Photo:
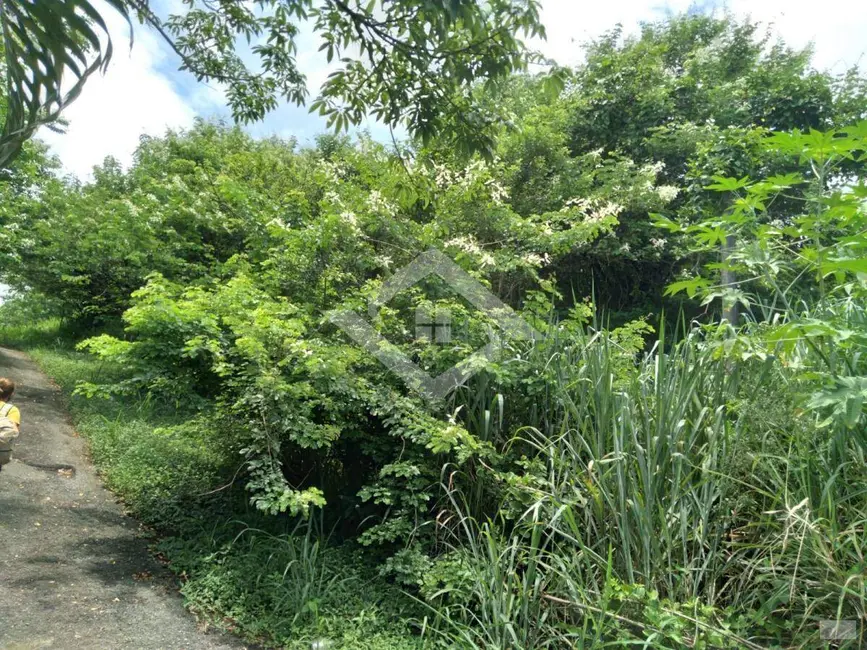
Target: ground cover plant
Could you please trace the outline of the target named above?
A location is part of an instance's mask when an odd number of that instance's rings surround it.
[[[809,55],[763,39],[758,26],[725,18],[686,16],[655,24],[625,41],[617,30],[589,45],[586,63],[568,74],[564,88],[524,75],[472,92],[509,118],[490,156],[455,149],[445,139],[384,145],[366,137],[321,136],[311,148],[278,139],[256,140],[237,128],[202,120],[192,130],[144,139],[128,171],[109,159],[86,185],[63,180],[39,144],[29,144],[0,185],[3,277],[19,294],[3,308],[3,341],[29,350],[68,393],[72,412],[110,486],[162,537],[156,546],[179,574],[191,608],[219,624],[274,647],[466,648],[683,647],[706,648],[825,647],[820,621],[857,621],[858,638],[833,640],[833,647],[860,647],[867,622],[867,376],[863,351],[867,342],[867,107],[857,71],[839,78],[811,69]],[[474,375],[440,401],[428,402],[348,337],[328,316],[336,308],[367,314],[369,302],[395,273],[431,247],[441,250],[536,330],[536,339],[505,339],[497,358],[475,362]],[[439,278],[426,278],[375,311],[370,325],[428,373],[443,372],[486,343],[494,323]],[[450,317],[450,345],[434,345],[417,318],[445,313]]]

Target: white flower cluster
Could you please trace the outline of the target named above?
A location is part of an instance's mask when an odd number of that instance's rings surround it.
[[[467,190],[475,183],[479,181],[481,176],[489,169],[486,162],[482,160],[473,160],[462,170],[456,171],[437,163],[432,163],[432,171],[429,171],[438,189],[445,190],[457,185],[462,189]],[[485,188],[489,191],[491,199],[496,205],[502,205],[509,197],[508,189],[497,180],[492,177],[484,181]]]
[[[397,207],[389,201],[383,197],[381,193],[377,190],[373,190],[367,197],[367,204],[371,211],[378,214],[389,217],[394,217],[397,213]]]
[[[593,198],[575,197],[565,201],[564,208],[577,208],[581,213],[585,220],[592,223],[599,222],[604,218],[610,216],[617,216],[623,211],[624,207],[611,201],[604,201],[598,198]]]
[[[434,181],[439,189],[445,189],[455,183],[455,176],[454,172],[444,165],[433,163],[434,173]]]
[[[140,212],[138,206],[133,203],[130,199],[126,198],[122,202],[127,209],[129,214],[135,217],[139,216]]]
[[[486,169],[486,164],[481,159],[472,160],[463,171],[461,175],[461,183],[464,187],[468,187],[477,178],[478,174]]]
[[[290,230],[289,225],[285,222],[277,218],[272,218],[266,225],[270,227],[277,227],[281,228],[285,230]]]
[[[358,235],[363,234],[358,222],[358,218],[354,212],[345,209],[339,216],[342,221],[348,225],[353,234]]]
[[[651,244],[655,249],[660,250],[664,249],[667,243],[665,239],[659,238],[652,238],[650,241]]]
[[[641,171],[647,174],[651,174],[655,177],[665,169],[665,163],[662,161],[656,161],[642,166]]]
[[[460,236],[445,242],[445,246],[458,248],[464,252],[478,258],[481,267],[494,266],[496,261],[492,254],[483,250],[477,241],[471,236]]]
[[[451,239],[445,242],[445,246],[457,248],[467,253],[475,255],[481,254],[482,250],[477,241],[471,236],[462,236]]]
[[[381,267],[387,270],[391,268],[393,261],[391,258],[386,255],[377,255],[374,259],[377,264]]]
[[[335,183],[335,184],[345,177],[345,169],[340,163],[325,160],[321,160],[319,164],[321,171],[325,174],[326,178],[329,183]]]
[[[657,194],[662,201],[667,204],[674,200],[678,196],[679,192],[679,188],[675,186],[667,185],[661,185],[656,188]]]
[[[527,264],[531,266],[538,267],[549,264],[551,260],[549,254],[545,253],[541,255],[537,253],[531,252],[522,256],[522,260]]]
[[[356,229],[358,228],[358,223],[356,215],[351,211],[346,210],[341,213],[340,216],[341,219],[349,224]]]
[[[495,265],[496,261],[493,255],[489,252],[483,251],[480,258],[480,265],[483,267],[491,267]]]
[[[343,204],[341,199],[335,190],[326,190],[323,196],[323,200],[328,203],[337,206],[342,206]]]
[[[495,179],[489,179],[485,184],[490,192],[491,198],[495,204],[502,205],[509,197],[508,190],[504,187]]]

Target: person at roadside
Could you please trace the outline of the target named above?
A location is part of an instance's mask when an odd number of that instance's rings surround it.
[[[19,436],[20,425],[20,410],[9,402],[15,390],[15,382],[3,376],[0,380],[0,472],[4,465],[10,463],[12,451],[12,441]]]

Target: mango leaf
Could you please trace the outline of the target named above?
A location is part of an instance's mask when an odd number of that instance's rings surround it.
[[[105,70],[112,56],[113,46],[104,18],[89,0],[71,0],[47,2],[43,0],[15,0],[11,2],[0,2],[0,26],[5,54],[7,111],[0,138],[0,168],[6,167],[18,153],[23,143],[42,125],[55,121],[63,109],[78,97],[88,77],[96,72]],[[103,0],[107,5],[120,13],[132,28],[124,0]]]

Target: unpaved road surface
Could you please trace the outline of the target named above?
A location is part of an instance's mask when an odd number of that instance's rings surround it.
[[[138,522],[124,515],[114,496],[104,488],[86,459],[85,446],[69,424],[59,392],[23,353],[0,348],[0,374],[16,381],[18,389],[12,401],[21,409],[23,423],[13,462],[0,471],[0,647],[4,649],[60,648],[65,650],[164,649],[240,649],[246,647],[233,637],[204,633],[183,606],[170,573],[150,556]]]

